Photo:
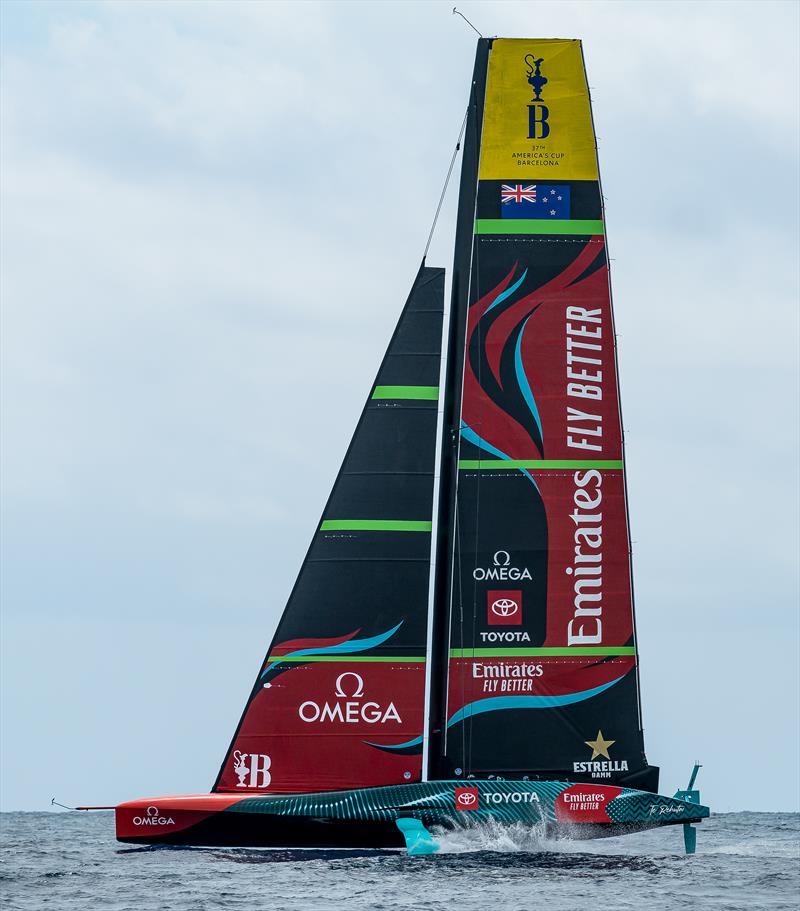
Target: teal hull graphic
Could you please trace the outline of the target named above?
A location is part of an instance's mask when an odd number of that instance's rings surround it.
[[[439,781],[343,791],[282,795],[260,794],[246,797],[231,793],[180,797],[148,798],[117,806],[117,838],[125,842],[213,845],[304,847],[403,847],[405,830],[424,836],[424,830],[469,828],[486,820],[510,825],[519,823],[541,828],[546,832],[564,832],[575,838],[596,838],[665,825],[695,823],[709,816],[709,809],[697,803],[617,786],[553,781],[494,780]],[[416,820],[405,826],[397,820]]]

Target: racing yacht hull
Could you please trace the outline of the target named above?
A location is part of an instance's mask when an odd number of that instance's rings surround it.
[[[359,848],[400,848],[406,844],[397,820],[415,819],[424,827],[449,830],[473,827],[490,819],[502,824],[520,823],[541,829],[545,834],[564,834],[577,839],[613,836],[664,825],[696,823],[710,815],[707,807],[684,800],[617,786],[552,781],[452,780],[342,791],[298,794],[220,794],[159,797],[126,802],[116,807],[116,830],[118,841],[137,844],[166,844],[192,846]]]

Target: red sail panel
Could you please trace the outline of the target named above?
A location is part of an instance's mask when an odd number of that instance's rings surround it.
[[[396,663],[375,661],[351,662],[346,659],[329,663],[312,663],[286,668],[252,699],[217,790],[287,792],[336,790],[348,787],[366,787],[420,780],[422,749],[398,750],[396,745],[418,740],[422,729],[425,668],[424,662]]]

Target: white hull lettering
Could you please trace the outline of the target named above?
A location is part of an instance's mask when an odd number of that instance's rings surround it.
[[[565,792],[562,797],[566,803],[600,802],[606,801],[605,795],[601,793],[573,793]]]
[[[539,796],[534,792],[518,792],[514,793],[490,793],[485,795],[485,799],[487,803],[502,804],[507,804],[511,803],[518,804],[522,803],[537,804],[540,802]]]

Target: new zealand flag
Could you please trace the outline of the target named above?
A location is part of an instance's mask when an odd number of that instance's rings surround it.
[[[570,219],[570,187],[565,185],[543,184],[513,184],[501,186],[501,210],[502,218],[523,219]]]

